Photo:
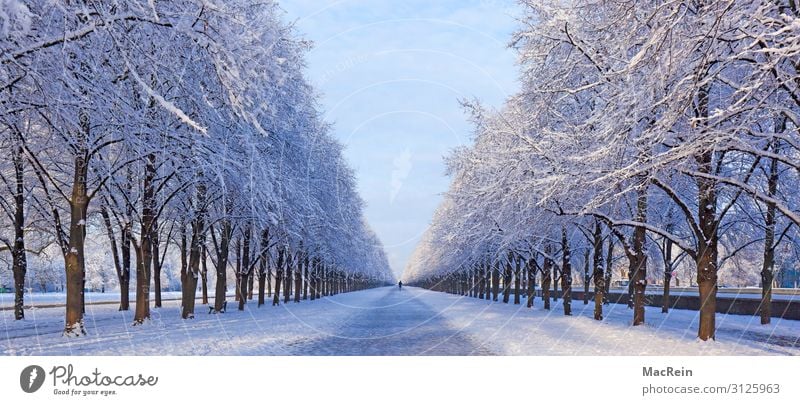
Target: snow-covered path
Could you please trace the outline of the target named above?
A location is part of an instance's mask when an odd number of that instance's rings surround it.
[[[86,326],[89,336],[81,338],[62,338],[64,308],[34,308],[26,311],[27,320],[13,321],[13,311],[0,311],[0,354],[11,355],[443,355],[800,355],[800,322],[774,318],[771,325],[760,325],[757,317],[733,315],[717,315],[717,342],[701,342],[696,339],[697,311],[675,310],[665,315],[657,308],[647,308],[647,325],[633,327],[629,325],[631,312],[624,304],[604,306],[605,318],[601,323],[592,319],[592,304],[585,306],[579,301],[573,301],[573,317],[563,316],[559,301],[550,311],[543,310],[541,300],[537,298],[534,308],[457,296],[414,288],[388,287],[328,297],[314,302],[291,303],[257,308],[251,301],[242,312],[230,304],[231,311],[224,314],[197,313],[195,320],[180,320],[178,302],[167,301],[164,308],[154,309],[152,322],[144,326],[131,327],[131,312],[119,312],[116,305],[87,305]],[[198,304],[198,311],[208,308]]]
[[[443,312],[430,307],[420,299],[419,290],[389,288],[380,290],[382,294],[374,295],[372,300],[354,309],[353,314],[344,322],[336,333],[326,337],[309,341],[295,347],[293,353],[304,355],[492,355],[488,349],[478,346],[469,336],[450,326]]]

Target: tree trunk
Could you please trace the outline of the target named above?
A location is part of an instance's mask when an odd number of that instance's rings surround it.
[[[499,282],[500,278],[499,263],[495,261],[492,265],[492,289],[493,301],[498,301],[499,291]]]
[[[482,262],[478,269],[479,273],[478,290],[478,299],[484,299],[486,291],[485,285],[486,279],[486,271],[485,266]]]
[[[608,297],[610,291],[611,283],[612,279],[613,263],[613,259],[614,249],[615,243],[613,237],[609,236],[608,241],[606,259],[605,278],[604,282],[605,292],[603,300],[603,304],[609,304]]]
[[[15,292],[14,309],[15,320],[20,320],[24,319],[24,285],[27,268],[27,264],[24,239],[24,226],[25,222],[24,209],[24,185],[23,148],[20,141],[20,145],[13,150],[12,158],[14,166],[15,177],[14,194],[14,240],[11,248],[12,258],[12,268]]]
[[[590,283],[589,278],[589,250],[587,249],[584,253],[584,263],[583,286],[584,290],[583,299],[583,304],[588,306],[589,286]]]
[[[697,336],[702,340],[715,339],[715,327],[718,252],[718,225],[716,209],[717,202],[716,185],[714,181],[703,178],[698,178],[698,220],[702,237],[699,244],[697,266],[697,278],[700,302],[700,323]],[[698,170],[703,173],[711,173],[711,167],[713,159],[712,152],[707,152],[698,158],[699,166]]]
[[[273,279],[271,270],[267,267],[266,274],[266,278],[267,288],[266,286],[267,292],[267,296],[270,297],[272,296],[272,279]]]
[[[258,307],[259,307],[265,304],[265,284],[267,280],[268,272],[268,256],[267,249],[269,245],[269,229],[265,228],[262,232],[261,237],[259,262],[258,281]]]
[[[257,307],[260,307],[265,304],[265,293],[266,275],[263,271],[259,273],[258,280],[258,302]]]
[[[528,259],[527,266],[527,287],[526,285],[527,302],[526,304],[527,308],[532,308],[533,306],[536,289],[535,288],[536,273],[535,268],[536,268],[535,263],[536,258],[537,257],[533,256]]]
[[[514,287],[515,291],[514,292],[515,296],[514,300],[514,304],[520,304],[521,302],[521,259],[522,258],[518,257],[515,264],[514,273]]]
[[[302,250],[298,253],[297,262],[297,266],[295,271],[294,284],[294,302],[299,303],[301,300],[301,295],[303,292],[303,271],[305,258],[305,254]]]
[[[280,296],[282,280],[282,274],[284,263],[285,257],[284,259],[285,253],[284,248],[278,248],[278,258],[276,264],[275,289],[273,297],[273,306],[280,305]]]
[[[85,255],[84,257],[86,214],[89,201],[87,187],[88,165],[88,154],[87,139],[89,132],[89,120],[86,110],[81,110],[79,114],[79,120],[81,128],[78,132],[77,150],[74,156],[74,176],[70,199],[70,226],[68,248],[64,258],[66,275],[66,308],[64,336],[81,336],[86,334],[84,326],[83,317],[85,270]]]
[[[284,264],[284,249],[279,247],[278,252],[278,257],[276,265],[275,288],[273,299],[273,306],[276,306],[280,304],[280,292],[282,281],[282,272]]]
[[[552,298],[554,302],[558,302],[558,285],[560,281],[560,278],[558,273],[559,269],[558,268],[555,264],[555,262],[554,261],[552,268],[552,281],[553,285]]]
[[[129,291],[130,285],[131,263],[131,254],[132,226],[129,220],[124,225],[124,226],[121,232],[121,258],[122,272],[120,278],[120,290],[121,298],[119,310],[124,311],[129,310],[130,302],[130,296]],[[129,211],[128,219],[132,215]]]
[[[286,258],[286,265],[284,273],[284,302],[285,304],[289,302],[291,296],[292,276],[294,270],[293,267],[293,263],[294,259],[291,253],[287,251]]]
[[[550,298],[550,285],[552,281],[551,275],[551,271],[554,266],[553,260],[552,260],[550,255],[552,250],[549,244],[545,246],[545,256],[543,265],[542,276],[542,290],[544,306],[544,309],[549,310],[551,309]]]
[[[319,269],[317,269],[317,299],[321,299],[324,294],[325,296],[325,291],[323,291],[325,287],[325,264],[320,259]]]
[[[603,320],[603,311],[602,307],[604,302],[605,294],[604,295],[605,289],[603,269],[603,259],[602,230],[599,221],[595,221],[595,226],[593,236],[593,250],[594,254],[593,259],[593,271],[594,293],[594,320]]]
[[[154,298],[154,307],[158,308],[162,308],[161,279],[161,269],[162,265],[161,261],[160,244],[159,226],[157,218],[153,220],[152,239],[152,270],[153,276]]]
[[[223,311],[225,306],[227,291],[227,273],[228,261],[232,231],[230,220],[226,218],[222,221],[220,237],[219,250],[217,253],[217,263],[215,271],[216,276],[215,291],[215,298],[214,311],[219,313]]]
[[[631,282],[633,290],[633,307],[634,309],[633,326],[644,324],[645,320],[645,302],[647,266],[646,237],[646,228],[638,226],[633,229],[633,256],[630,265]],[[642,181],[642,185],[637,188],[637,208],[636,221],[642,223],[646,223],[647,219],[647,190],[646,181]]]
[[[663,252],[664,256],[664,282],[662,300],[662,313],[668,313],[670,306],[670,287],[673,268],[674,270],[674,264],[672,256],[672,251],[673,243],[669,238],[664,238],[664,248]],[[669,233],[672,231],[670,223],[666,229]]]
[[[508,304],[509,300],[512,279],[512,267],[511,256],[509,253],[509,257],[506,263],[503,275],[503,302]]]
[[[766,203],[764,250],[762,268],[761,272],[762,298],[760,305],[760,324],[768,324],[771,322],[771,309],[772,287],[775,271],[775,238],[776,216],[776,204],[773,202]],[[768,196],[772,197],[776,195],[777,191],[779,176],[777,159],[772,158],[770,163],[768,183]]]
[[[317,297],[317,273],[319,269],[319,258],[314,258],[311,262],[311,266],[312,266],[310,274],[309,284],[310,288],[310,297],[313,302]]]
[[[571,299],[572,277],[571,258],[570,247],[568,242],[566,228],[562,226],[562,258],[561,281],[562,286],[564,315],[571,315]]]
[[[306,253],[304,260],[304,266],[303,289],[303,300],[307,300],[308,298],[308,290],[309,284],[308,286],[309,278],[309,258],[307,254]]]
[[[241,301],[240,295],[241,295],[240,279],[241,267],[241,238],[237,238],[235,244],[234,242],[236,253],[236,259],[234,273],[234,278],[235,282],[234,291],[235,301],[237,302]]]
[[[191,224],[192,232],[189,253],[189,265],[186,273],[182,275],[182,319],[193,319],[198,278],[200,271],[200,264],[202,247],[205,243],[206,189],[201,173],[199,176],[197,188],[196,202],[194,212],[194,218]]]
[[[207,247],[202,245],[201,264],[201,277],[202,305],[208,305],[208,277],[207,254]]]
[[[154,293],[154,308],[162,308],[161,280],[160,245],[159,247],[160,241],[157,219],[154,219],[152,233],[152,269]]]
[[[150,318],[149,298],[151,275],[151,266],[153,259],[153,242],[155,218],[155,189],[154,180],[156,175],[155,154],[148,154],[145,163],[145,171],[143,181],[142,210],[140,236],[141,240],[135,247],[137,261],[136,268],[137,272],[136,289],[136,307],[134,317],[134,325],[140,325]]]
[[[248,283],[250,268],[250,245],[251,233],[252,233],[250,224],[245,225],[241,254],[241,266],[237,275],[239,291],[239,302],[238,309],[243,312],[248,295]]]
[[[248,300],[252,300],[253,299],[254,285],[254,273],[251,268],[251,270],[248,274]]]

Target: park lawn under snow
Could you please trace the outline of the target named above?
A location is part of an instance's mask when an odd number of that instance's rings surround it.
[[[564,317],[560,301],[549,311],[544,311],[538,298],[532,310],[522,305],[505,304],[412,288],[382,288],[324,298],[320,301],[283,304],[258,308],[250,302],[244,311],[236,311],[236,303],[229,301],[229,313],[207,314],[208,307],[198,303],[196,319],[180,320],[178,301],[164,301],[164,308],[153,310],[152,321],[143,326],[132,327],[132,312],[119,312],[115,304],[92,305],[86,306],[86,338],[62,338],[64,308],[33,308],[26,311],[27,320],[13,321],[13,311],[0,311],[0,353],[7,355],[470,355],[727,355],[800,354],[800,322],[774,318],[771,325],[760,326],[758,318],[738,315],[718,315],[717,342],[701,342],[695,338],[697,324],[696,311],[674,310],[669,314],[661,314],[659,308],[647,307],[647,325],[630,327],[631,311],[624,305],[605,305],[606,320],[599,322],[592,319],[593,303],[585,307],[581,301],[573,301],[573,317]]]
[[[441,308],[452,327],[472,336],[482,345],[499,354],[512,355],[781,355],[800,355],[800,321],[773,318],[770,325],[761,325],[758,317],[717,314],[717,341],[704,342],[696,338],[699,320],[697,311],[683,310],[672,310],[667,314],[662,314],[660,307],[646,307],[646,325],[631,326],[632,310],[625,305],[610,304],[603,307],[604,321],[593,320],[594,302],[584,305],[582,300],[572,300],[572,316],[563,316],[562,301],[551,302],[551,310],[544,310],[541,298],[536,297],[533,310],[526,307],[524,297],[521,305],[507,304],[427,291],[414,290],[426,304]]]
[[[66,299],[66,293],[62,292],[51,292],[47,293],[36,292],[32,293],[25,293],[24,298],[24,304],[26,308],[31,307],[44,306],[58,306],[63,305]],[[96,292],[88,292],[84,293],[84,298],[87,304],[102,303],[118,303],[120,299],[120,292],[118,291]],[[13,309],[14,303],[14,293],[0,293],[0,309]],[[173,300],[181,298],[181,291],[162,291],[162,300]],[[129,295],[132,304],[135,300],[135,291],[131,291]],[[151,301],[155,298],[151,296]]]

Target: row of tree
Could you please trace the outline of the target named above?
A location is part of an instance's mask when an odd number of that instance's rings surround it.
[[[148,320],[151,306],[161,306],[161,273],[169,249],[180,265],[182,318],[193,318],[198,281],[205,287],[209,263],[216,275],[214,311],[224,310],[227,274],[234,270],[239,309],[243,309],[255,278],[259,285],[259,305],[264,301],[265,282],[275,278],[276,299],[280,288],[310,297],[391,282],[387,261],[379,240],[364,221],[352,171],[344,162],[341,145],[331,137],[329,126],[321,119],[315,93],[303,76],[305,51],[310,47],[282,19],[282,11],[274,1],[148,0],[6,1],[0,2],[0,145],[6,158],[0,161],[3,248],[11,257],[16,294],[15,316],[22,320],[27,256],[55,247],[64,259],[66,296],[65,336],[85,334],[83,322],[87,234],[106,236],[119,283],[121,311],[129,308],[129,283],[135,279],[135,325]]]
[[[698,338],[714,339],[717,286],[722,270],[736,268],[759,274],[762,289],[761,322],[770,322],[771,290],[779,261],[798,264],[800,201],[796,192],[800,171],[800,8],[794,0],[569,1],[522,1],[521,26],[511,43],[519,53],[521,90],[496,111],[484,109],[476,102],[466,102],[476,127],[474,145],[456,150],[447,160],[452,185],[403,278],[428,286],[447,280],[466,280],[478,286],[526,268],[529,275],[541,274],[542,288],[559,281],[568,300],[575,263],[583,263],[584,285],[594,282],[596,294],[595,319],[602,319],[602,297],[610,282],[616,251],[627,263],[635,325],[643,324],[648,259],[661,261],[666,297],[676,265],[693,262],[700,301]],[[571,257],[572,252],[583,252],[583,261]]]

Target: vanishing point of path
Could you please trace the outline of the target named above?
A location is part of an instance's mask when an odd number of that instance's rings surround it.
[[[448,325],[439,312],[417,299],[413,289],[398,290],[398,287],[382,289],[375,300],[363,303],[353,311],[353,315],[346,319],[335,333],[316,339],[297,342],[290,350],[293,355],[361,355],[365,356],[384,355],[395,356],[418,355],[492,355],[493,353],[470,339],[467,335]]]

